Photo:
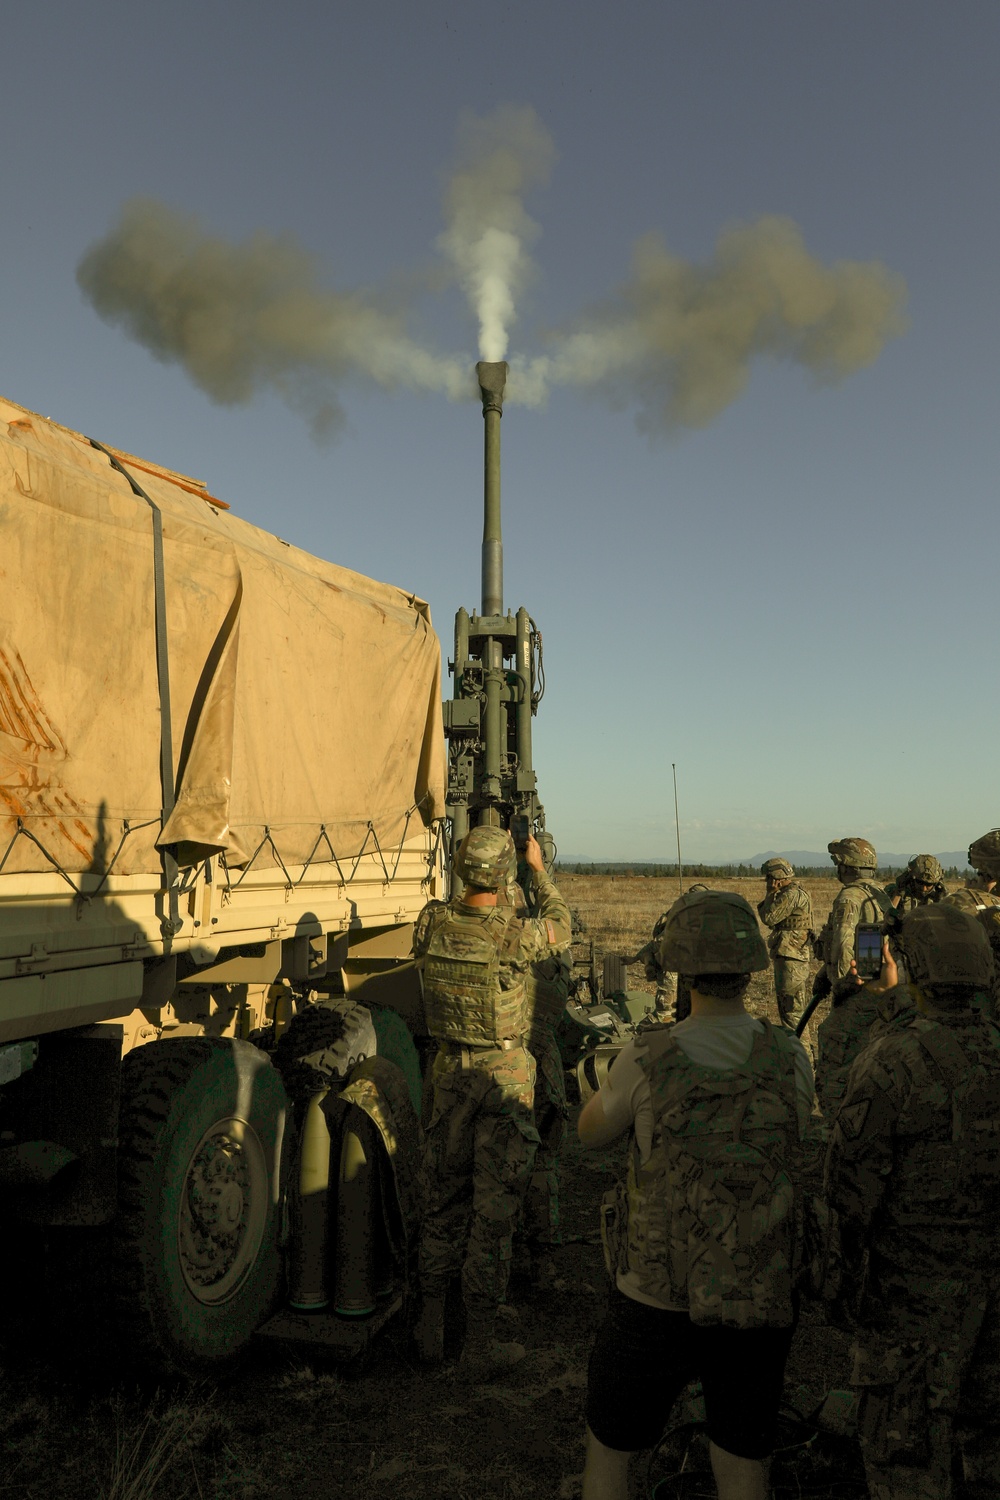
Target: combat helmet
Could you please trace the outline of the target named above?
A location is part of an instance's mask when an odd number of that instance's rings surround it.
[[[935,856],[927,854],[922,854],[914,857],[908,862],[907,873],[912,880],[919,883],[933,886],[942,883],[944,879],[944,871],[942,866]]]
[[[689,892],[678,898],[667,913],[658,944],[659,960],[664,971],[690,975],[714,973],[743,973],[766,970],[769,965],[769,957],[753,911],[745,899],[736,894],[713,891]]]
[[[762,875],[783,879],[793,879],[795,874],[794,867],[785,859],[778,857],[773,857],[764,861],[760,867]]]
[[[991,879],[1000,878],[1000,829],[993,829],[973,841],[968,850],[968,859],[971,867]]]
[[[515,863],[515,848],[510,833],[505,829],[491,825],[478,825],[467,832],[455,856],[453,866],[454,872],[463,882],[488,890],[498,890],[506,885]]]
[[[878,870],[877,853],[870,842],[860,837],[849,837],[844,839],[833,841],[828,844],[828,850],[835,865],[844,865],[859,869]]]
[[[902,917],[899,935],[910,976],[915,984],[960,984],[986,988],[993,976],[993,956],[987,932],[974,915],[949,903],[915,907]]]

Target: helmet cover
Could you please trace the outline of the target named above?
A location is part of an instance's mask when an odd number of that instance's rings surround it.
[[[788,861],[778,857],[772,857],[763,862],[760,868],[763,875],[781,879],[793,879],[795,874],[794,868]]]
[[[926,885],[934,885],[944,882],[944,870],[940,863],[934,855],[922,854],[916,856],[909,861],[907,868],[907,873],[912,880]]]
[[[870,842],[861,837],[850,837],[828,843],[828,850],[835,865],[846,865],[855,868],[877,870],[878,866],[877,853]]]
[[[768,969],[770,960],[755,915],[745,899],[737,894],[712,891],[687,892],[675,902],[667,914],[658,944],[659,960],[664,971],[693,975],[703,973],[745,973]]]
[[[1000,878],[1000,829],[993,829],[978,838],[969,846],[968,857],[970,866],[990,878]]]
[[[510,833],[505,829],[491,825],[479,825],[469,830],[456,853],[453,866],[455,874],[464,882],[488,890],[498,890],[506,885],[515,865],[515,848]]]
[[[902,918],[899,935],[910,974],[915,984],[968,984],[983,988],[989,986],[993,973],[993,956],[987,933],[975,915],[949,903],[942,902],[934,905],[919,906],[906,913]]]

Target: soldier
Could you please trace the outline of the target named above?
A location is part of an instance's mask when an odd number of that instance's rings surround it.
[[[989,831],[972,842],[968,851],[968,862],[975,872],[975,877],[966,887],[948,895],[945,900],[976,916],[987,933],[994,956],[994,977],[991,992],[991,1011],[995,1019],[1000,1015],[1000,892],[996,890],[1000,869],[1000,829]]]
[[[1000,1032],[971,1002],[988,985],[993,966],[987,937],[974,917],[947,903],[918,907],[903,918],[901,937],[918,1006],[901,1010],[857,1057],[831,1139],[825,1173],[827,1197],[840,1216],[845,1283],[857,1289],[850,1310],[858,1326],[852,1379],[859,1392],[859,1433],[872,1500],[951,1500],[954,1466],[960,1460],[966,1483],[958,1493],[986,1497],[1000,1494],[1000,1419],[996,1399],[1000,1376],[1000,1316],[996,1275],[1000,1238],[995,1206],[1000,1188]],[[897,974],[886,944],[883,977],[869,988],[889,990]]]
[[[606,1206],[602,1233],[613,1281],[607,1318],[597,1335],[589,1366],[583,1500],[627,1500],[627,1464],[633,1452],[656,1445],[676,1397],[691,1379],[701,1378],[705,1397],[713,1470],[721,1500],[765,1500],[764,1462],[773,1447],[785,1365],[795,1321],[796,1194],[790,1175],[812,1107],[812,1074],[806,1050],[790,1031],[749,1015],[743,1004],[752,972],[770,965],[754,912],[740,895],[707,891],[686,894],[670,908],[661,938],[662,964],[691,980],[691,1017],[675,1026],[649,1029],[623,1047],[605,1083],[581,1111],[577,1129],[583,1146],[600,1147],[631,1131],[627,1182]]]
[[[654,925],[650,939],[634,956],[622,955],[625,964],[643,963],[646,980],[657,984],[655,1008],[664,1017],[679,1021],[686,1019],[690,1013],[690,987],[680,976],[668,970],[664,970],[660,961],[660,942],[671,908],[659,917]],[[703,883],[692,883],[687,893],[704,891],[708,889]]]
[[[909,861],[906,870],[892,883],[886,887],[886,893],[899,916],[917,906],[940,901],[945,897],[944,870],[935,856],[926,854],[916,856]]]
[[[827,844],[843,888],[836,896],[830,914],[816,942],[824,962],[813,983],[813,997],[833,995],[833,1009],[817,1029],[816,1085],[820,1103],[825,1115],[834,1110],[845,1085],[850,1063],[864,1044],[875,1013],[875,1001],[850,978],[858,923],[896,925],[895,911],[884,889],[870,878],[877,870],[877,853],[871,844],[863,838],[849,838]]]
[[[884,889],[873,880],[878,868],[877,853],[866,839],[852,837],[828,843],[831,858],[837,869],[837,877],[843,888],[836,896],[830,915],[821,933],[826,977],[831,985],[849,973],[854,954],[855,932],[859,923],[878,924],[891,921],[894,915],[892,905]]]
[[[421,961],[427,1030],[440,1044],[432,1068],[433,1095],[424,1154],[425,1211],[418,1261],[423,1306],[413,1334],[421,1357],[433,1364],[443,1359],[445,1297],[451,1277],[460,1269],[468,1324],[463,1358],[473,1379],[484,1378],[523,1359],[523,1346],[494,1341],[495,1319],[507,1287],[513,1232],[539,1142],[532,1116],[535,1065],[526,1048],[525,977],[532,963],[556,955],[570,940],[569,908],[545,873],[539,844],[530,836],[523,852],[534,889],[536,917],[520,919],[497,894],[506,888],[515,853],[509,833],[496,827],[479,826],[469,830],[456,855],[454,869],[465,888],[444,906],[432,901],[421,915],[415,929],[414,952]]]
[[[973,841],[969,848],[968,855],[969,866],[975,871],[974,879],[968,882],[965,888],[949,894],[946,899],[951,903],[974,914],[981,914],[993,907],[1000,907],[1000,893],[996,892],[997,881],[1000,876],[1000,830],[992,830]]]
[[[795,1029],[807,1002],[809,959],[812,934],[812,908],[810,896],[795,879],[794,867],[787,861],[777,857],[766,860],[760,868],[765,880],[765,897],[757,906],[758,915],[763,923],[771,929],[768,945],[774,969],[774,981],[779,1017],[783,1024]]]

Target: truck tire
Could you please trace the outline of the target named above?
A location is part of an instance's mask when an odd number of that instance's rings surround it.
[[[138,1361],[165,1372],[208,1371],[236,1356],[273,1309],[282,1274],[278,1238],[287,1098],[281,1079],[264,1054],[244,1041],[201,1037],[160,1041],[134,1049],[123,1061],[119,1164],[119,1207],[114,1226],[113,1277],[119,1339]]]

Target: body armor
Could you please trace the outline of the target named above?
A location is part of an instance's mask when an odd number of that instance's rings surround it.
[[[656,1130],[651,1158],[642,1166],[633,1149],[627,1185],[628,1217],[625,1268],[639,1275],[641,1291],[672,1307],[688,1307],[692,1322],[740,1327],[789,1326],[793,1319],[793,1287],[797,1256],[796,1205],[791,1173],[799,1141],[793,1052],[783,1033],[765,1022],[744,1065],[723,1071],[695,1064],[669,1033],[650,1042],[643,1063],[648,1076]]]
[[[436,1039],[474,1047],[494,1047],[523,1038],[526,1028],[524,975],[510,969],[520,943],[521,925],[508,907],[491,908],[485,913],[457,910],[450,905],[433,913],[423,961],[424,1002],[428,1029]]]

